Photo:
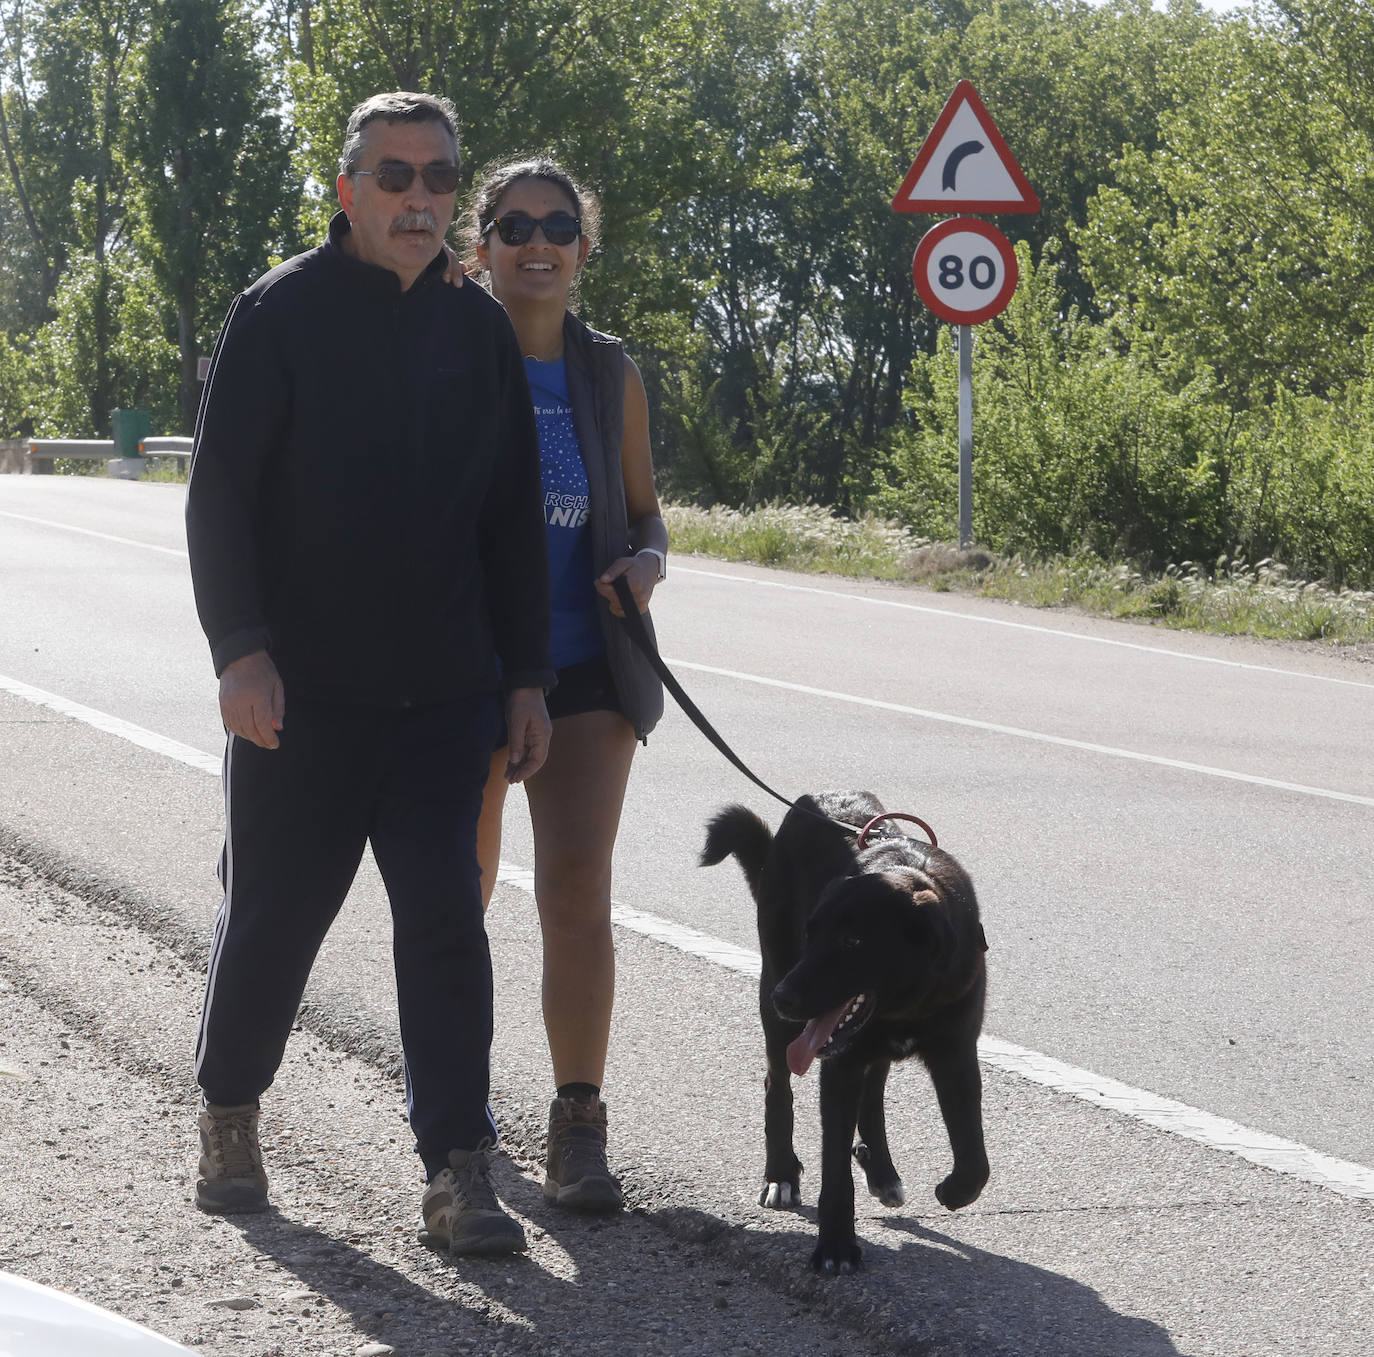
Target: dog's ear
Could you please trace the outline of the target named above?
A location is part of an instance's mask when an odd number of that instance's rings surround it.
[[[941,906],[941,898],[930,878],[918,869],[907,867],[896,867],[881,874],[897,890],[909,898],[910,906],[904,913],[909,935],[919,945],[937,959],[953,951],[956,936]]]
[[[930,878],[926,874],[915,868],[902,866],[888,869],[880,874],[896,890],[910,897],[913,906],[939,905],[939,897]]]

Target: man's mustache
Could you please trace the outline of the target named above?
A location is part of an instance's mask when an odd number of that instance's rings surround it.
[[[434,215],[428,211],[407,212],[392,222],[389,231],[393,235],[405,232],[416,231],[437,232],[438,228],[437,221]]]

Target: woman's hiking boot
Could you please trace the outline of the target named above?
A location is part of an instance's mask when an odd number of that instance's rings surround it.
[[[609,1170],[606,1157],[607,1119],[605,1107],[597,1096],[586,1101],[570,1098],[554,1098],[550,1108],[544,1197],[562,1207],[582,1212],[607,1212],[621,1209],[624,1201],[620,1186]]]

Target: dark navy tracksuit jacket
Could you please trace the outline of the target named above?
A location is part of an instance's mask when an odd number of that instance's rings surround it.
[[[197,425],[185,516],[196,604],[217,673],[240,656],[266,649],[282,677],[286,708],[279,750],[266,751],[230,735],[225,757],[226,843],[220,870],[225,894],[217,920],[197,1055],[197,1078],[210,1102],[252,1102],[273,1079],[315,955],[370,840],[392,905],[399,1010],[413,1129],[429,1172],[496,1132],[486,1108],[492,979],[476,875],[475,822],[491,754],[500,739],[501,689],[548,686],[548,588],[537,437],[519,346],[502,308],[478,286],[444,284],[442,256],[404,293],[393,272],[356,261],[341,248],[349,227],[342,212],[331,223],[328,242],[275,268],[236,298],[217,343]]]

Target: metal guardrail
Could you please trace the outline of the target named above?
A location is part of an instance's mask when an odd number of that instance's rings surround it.
[[[137,456],[116,456],[116,442],[112,439],[21,439],[16,446],[23,450],[22,470],[31,474],[51,474],[53,461],[59,458],[83,460],[105,459],[111,463],[110,475],[139,477],[148,457],[168,457],[189,458],[192,453],[193,439],[183,436],[158,436],[139,439]],[[20,464],[16,463],[8,469],[18,470]]]
[[[158,436],[141,439],[138,445],[140,454],[166,456],[191,456],[194,439],[184,436]]]
[[[114,455],[115,444],[112,439],[101,440],[59,439],[30,439],[27,444],[29,457],[52,458],[89,458],[110,457]]]

